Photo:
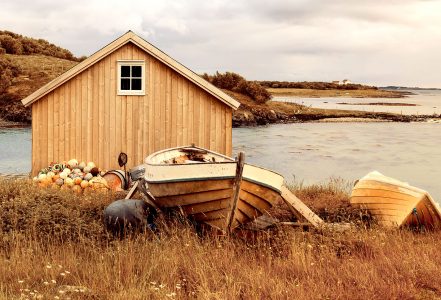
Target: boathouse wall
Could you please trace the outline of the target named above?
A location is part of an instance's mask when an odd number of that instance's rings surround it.
[[[53,162],[63,161],[75,158],[81,161],[92,161],[104,169],[119,169],[117,158],[120,152],[128,153],[128,168],[141,164],[147,155],[162,149],[177,146],[188,145],[192,143],[230,156],[232,151],[232,108],[136,45],[130,42],[112,52],[42,97],[32,104],[32,172],[33,176],[42,168]],[[117,95],[117,63],[122,60],[145,61],[145,95]]]

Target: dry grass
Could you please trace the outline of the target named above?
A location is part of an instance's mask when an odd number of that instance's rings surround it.
[[[6,91],[11,94],[17,94],[21,97],[25,97],[51,80],[57,77],[79,63],[78,62],[54,57],[39,55],[16,55],[6,54],[5,57],[9,59],[12,63],[20,69],[20,75],[14,79],[12,86]]]
[[[378,89],[357,89],[353,90],[333,89],[320,90],[318,89],[309,89],[287,88],[268,88],[267,90],[274,96],[286,96],[314,98],[319,97],[339,97],[362,98],[400,98],[405,96],[406,94],[401,92],[395,91],[390,91]]]
[[[282,299],[286,298],[313,299],[370,299],[374,298],[389,299],[399,298],[428,299],[441,298],[441,281],[436,274],[441,264],[439,253],[441,242],[439,233],[418,234],[406,231],[384,231],[375,227],[345,234],[308,232],[287,228],[277,228],[256,234],[253,239],[204,235],[200,236],[189,226],[181,224],[169,224],[170,229],[157,236],[149,233],[141,234],[122,240],[115,240],[104,232],[101,225],[101,209],[117,195],[90,195],[81,197],[57,190],[39,190],[26,181],[1,180],[0,185],[1,230],[0,235],[1,256],[0,263],[0,298],[11,299],[15,298],[74,299],[184,299],[188,298],[209,299]],[[297,194],[315,210],[322,213],[327,206],[329,216],[342,213],[337,210],[347,207],[347,185],[335,181],[328,184],[305,187],[296,185]],[[354,221],[358,218],[353,215],[347,218]]]
[[[77,62],[54,57],[39,55],[19,55],[5,54],[1,56],[4,57],[10,66],[18,70],[18,74],[14,74],[11,81],[7,80],[5,92],[0,94],[0,119],[17,122],[30,123],[31,119],[31,107],[26,108],[22,105],[21,100],[35,91],[42,86],[77,64]]]

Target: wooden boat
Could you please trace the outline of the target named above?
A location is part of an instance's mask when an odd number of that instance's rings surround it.
[[[154,198],[157,205],[161,208],[177,209],[194,221],[208,224],[224,231],[229,231],[241,225],[249,222],[264,214],[281,196],[282,187],[284,180],[281,175],[266,169],[244,163],[244,156],[242,152],[236,160],[218,153],[194,146],[167,149],[154,153],[145,159],[145,172],[144,179],[148,186],[148,190]]]
[[[125,199],[130,199],[138,190],[146,196],[145,200],[152,206],[160,210],[167,209],[177,210],[197,222],[205,223],[224,231],[230,231],[239,226],[254,220],[265,213],[281,198],[299,222],[292,225],[322,227],[325,223],[287,188],[283,184],[284,180],[281,175],[266,169],[244,163],[244,154],[240,153],[237,160],[215,152],[193,146],[166,149],[152,154],[145,159],[145,163],[130,170],[130,176],[134,184]]]
[[[426,191],[389,177],[387,177],[375,171],[370,173],[358,181],[353,188],[350,200],[351,204],[356,207],[367,209],[379,224],[389,227],[401,227],[406,226],[430,229],[436,229],[441,228],[441,211],[438,205]]]

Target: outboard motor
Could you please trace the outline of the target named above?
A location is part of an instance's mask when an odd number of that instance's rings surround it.
[[[113,202],[104,209],[104,221],[106,228],[116,236],[122,237],[129,232],[144,232],[147,230],[155,231],[156,227],[154,222],[157,215],[155,208],[151,206],[143,200],[129,199],[121,199]]]
[[[132,182],[134,182],[143,178],[145,174],[146,165],[145,164],[141,164],[129,170],[129,175]]]

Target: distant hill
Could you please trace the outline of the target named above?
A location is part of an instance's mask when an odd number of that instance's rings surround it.
[[[302,89],[326,90],[330,89],[347,90],[377,90],[378,88],[374,86],[370,86],[359,84],[350,83],[348,84],[341,84],[329,82],[309,82],[305,81],[301,82],[276,81],[275,81],[257,81],[260,85],[266,88],[279,88]]]
[[[386,87],[381,87],[381,89],[392,90],[441,90],[440,88],[429,88],[413,87],[395,86],[384,86]]]
[[[76,58],[70,51],[50,43],[42,39],[34,39],[7,31],[0,31],[0,118],[11,121],[30,123],[31,119],[31,113],[30,108],[25,108],[20,101],[27,96],[45,84],[69,69],[86,57]]]

